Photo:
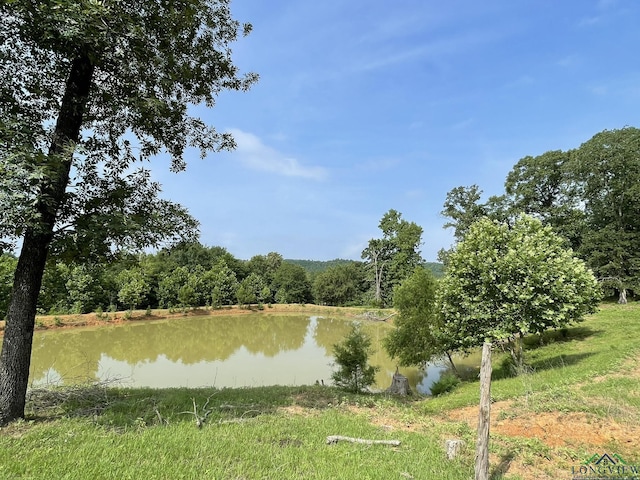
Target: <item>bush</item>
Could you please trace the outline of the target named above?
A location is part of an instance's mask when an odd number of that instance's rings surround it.
[[[354,393],[358,393],[373,384],[375,380],[375,374],[379,367],[368,366],[368,360],[371,353],[371,338],[361,330],[359,323],[354,323],[349,333],[341,343],[334,345],[334,350],[335,362],[340,368],[332,374],[332,379],[337,386]]]
[[[449,372],[442,374],[438,381],[434,382],[430,387],[431,395],[436,396],[452,391],[460,382],[460,379],[452,373]]]

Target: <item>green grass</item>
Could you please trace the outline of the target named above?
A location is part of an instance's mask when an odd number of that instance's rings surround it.
[[[625,369],[624,364],[637,357],[640,347],[640,305],[603,305],[600,312],[577,325],[567,329],[564,335],[560,332],[548,332],[543,338],[543,345],[538,336],[531,336],[526,340],[525,359],[533,373],[513,377],[505,366],[506,355],[497,351],[493,354],[493,367],[492,396],[496,401],[517,398],[530,399],[534,396],[554,397],[563,394],[571,386],[582,385],[581,395],[594,398],[604,395],[609,399],[624,395],[624,390],[619,389],[617,381],[601,384],[602,376]],[[463,382],[453,393],[424,403],[424,412],[429,413],[472,405],[478,401],[478,384],[474,381]]]
[[[351,395],[331,387],[270,387],[239,389],[125,389],[90,386],[33,392],[29,400],[26,420],[16,422],[0,430],[0,478],[43,479],[335,479],[467,479],[473,476],[475,431],[464,422],[442,420],[447,410],[478,404],[478,378],[471,378],[440,397],[397,399],[381,395]],[[502,353],[495,353],[492,393],[495,400],[516,400],[513,411],[504,412],[505,417],[531,416],[542,412],[585,412],[600,418],[637,425],[640,421],[640,373],[638,358],[640,351],[640,305],[605,305],[599,313],[563,333],[551,332],[544,339],[528,338],[525,358],[532,370],[529,374],[511,378]],[[495,435],[491,443],[493,479],[518,479],[507,467],[515,461],[527,469],[555,460],[550,471],[563,472],[571,464],[594,453],[587,447],[552,449],[539,440]],[[345,443],[326,445],[329,434],[370,439],[394,439],[402,441],[399,447]],[[453,461],[445,460],[444,439],[459,438],[466,442],[460,457]],[[632,445],[624,457],[640,463],[640,449]],[[195,427],[194,403],[198,417],[209,411],[203,428]]]
[[[412,418],[411,403],[373,396],[347,395],[336,389],[324,387],[273,387],[241,390],[107,390],[93,389],[83,397],[79,389],[64,399],[64,391],[58,392],[56,419],[37,417],[11,425],[0,438],[0,478],[118,479],[129,478],[161,479],[221,478],[228,479],[295,478],[321,479],[334,478],[373,479],[386,478],[422,478],[467,479],[471,473],[470,453],[460,461],[446,462],[438,432],[446,433],[446,428],[427,431],[402,431],[372,424],[366,412],[380,408],[394,410],[408,422]],[[402,443],[400,447],[343,443],[327,446],[326,437],[335,434],[370,439],[399,439]],[[199,413],[207,400],[211,413],[202,429],[196,428],[193,414],[180,412],[192,412],[194,399]],[[285,405],[309,410],[309,414],[293,414],[278,408]],[[91,412],[96,403],[104,411],[97,416]],[[354,414],[352,408],[363,409],[364,413]],[[55,399],[53,395],[42,404]]]

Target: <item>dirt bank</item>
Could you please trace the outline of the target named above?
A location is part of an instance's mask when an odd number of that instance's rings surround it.
[[[36,330],[64,328],[76,328],[88,326],[110,325],[134,321],[148,321],[172,318],[178,319],[196,316],[223,315],[245,315],[258,313],[267,314],[310,314],[324,315],[359,316],[366,312],[367,308],[347,307],[333,307],[310,304],[276,304],[269,306],[265,306],[261,309],[256,306],[246,307],[231,306],[217,309],[205,308],[188,309],[184,311],[180,310],[153,309],[149,312],[142,310],[96,313],[65,315],[45,315],[36,317]],[[4,331],[5,321],[0,321],[0,337]]]

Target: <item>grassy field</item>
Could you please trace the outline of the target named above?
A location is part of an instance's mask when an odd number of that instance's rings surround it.
[[[353,395],[325,386],[236,389],[118,389],[99,385],[30,392],[27,418],[0,430],[0,478],[45,479],[462,479],[472,478],[477,414],[478,383],[472,371],[469,380],[462,382],[453,392],[437,398],[415,397],[403,400],[383,395]],[[569,330],[527,339],[526,357],[532,372],[511,378],[503,354],[494,353],[494,368],[491,445],[492,479],[572,479],[572,471],[595,454],[618,454],[629,464],[640,465],[640,304],[603,306],[600,312]],[[400,446],[340,442],[328,446],[326,439],[329,434],[375,440],[400,440]],[[444,440],[461,438],[465,443],[460,456],[452,461],[445,458]],[[201,429],[195,424],[206,416]]]

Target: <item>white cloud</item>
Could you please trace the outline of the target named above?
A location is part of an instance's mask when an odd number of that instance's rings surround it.
[[[296,158],[290,157],[263,143],[261,139],[255,135],[238,129],[228,129],[236,141],[237,147],[233,153],[234,157],[247,167],[256,170],[264,171],[286,176],[307,178],[317,180],[321,180],[327,177],[327,170],[318,166],[306,166],[301,164]]]

